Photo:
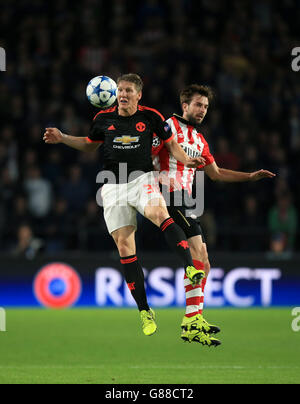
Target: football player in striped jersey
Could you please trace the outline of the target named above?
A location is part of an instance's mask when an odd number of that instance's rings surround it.
[[[193,259],[194,267],[205,270],[206,275],[201,284],[194,287],[185,274],[184,281],[186,296],[186,312],[181,324],[182,332],[181,338],[185,341],[196,341],[209,346],[221,344],[210,335],[220,332],[219,327],[210,324],[203,318],[204,292],[206,283],[210,268],[207,248],[200,225],[195,219],[186,215],[187,207],[184,203],[187,194],[191,195],[196,169],[188,168],[175,159],[164,146],[163,142],[156,138],[153,143],[153,151],[155,168],[163,174],[161,181],[164,195],[167,187],[171,195],[168,208],[170,215],[174,220],[185,232]],[[189,156],[204,158],[205,164],[199,165],[198,169],[204,169],[205,173],[214,181],[236,182],[255,181],[265,178],[272,178],[276,175],[263,169],[252,173],[240,172],[219,168],[210,152],[208,144],[199,130],[199,126],[203,121],[207,113],[209,105],[213,98],[212,90],[207,86],[192,84],[183,89],[180,95],[180,99],[183,115],[179,116],[175,114],[167,120],[178,143]],[[183,201],[182,206],[176,206],[178,200]],[[181,193],[180,198],[175,195]]]

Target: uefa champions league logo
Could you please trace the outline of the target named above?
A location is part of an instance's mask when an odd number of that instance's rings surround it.
[[[69,265],[62,262],[53,262],[41,268],[36,276],[34,280],[34,287],[33,285],[34,294],[37,300],[42,306],[52,308],[65,308],[73,306],[80,298],[82,291],[82,282],[77,272]]]
[[[4,48],[0,48],[0,71],[6,71],[6,53]]]
[[[1,308],[0,309],[0,332],[5,332],[6,330],[6,313],[5,309]]]

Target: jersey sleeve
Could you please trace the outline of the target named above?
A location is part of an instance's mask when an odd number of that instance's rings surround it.
[[[213,163],[215,160],[213,156],[210,152],[209,146],[207,142],[201,134],[202,143],[203,141],[204,145],[204,148],[201,156],[205,159],[205,164],[203,165],[198,166],[198,169],[202,169],[207,166]]]
[[[93,122],[90,129],[89,134],[87,138],[88,142],[93,143],[97,143],[101,144],[104,143],[105,137],[105,136],[102,125],[102,121],[100,117],[96,117]]]
[[[152,147],[152,154],[153,156],[157,156],[162,148],[163,148],[164,144],[163,140],[161,140],[154,132],[153,136]]]
[[[153,110],[154,130],[155,133],[157,137],[163,141],[162,143],[167,143],[174,139],[174,135],[169,124],[159,112],[155,110]]]

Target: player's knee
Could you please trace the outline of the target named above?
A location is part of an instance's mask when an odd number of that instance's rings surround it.
[[[165,208],[159,207],[154,208],[156,209],[152,209],[148,216],[148,220],[149,219],[158,226],[160,226],[161,223],[169,217],[169,215]]]
[[[131,242],[127,239],[122,237],[118,237],[116,241],[115,239],[118,249],[119,253],[121,257],[127,257],[135,254],[135,246],[133,246]]]
[[[122,244],[118,244],[118,250],[121,258],[122,257],[127,257],[135,254],[134,251],[134,249],[129,245],[125,243],[124,244],[120,243]]]

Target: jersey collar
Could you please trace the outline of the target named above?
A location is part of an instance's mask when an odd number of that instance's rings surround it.
[[[188,121],[181,116],[175,113],[173,113],[173,116],[178,120],[186,125],[192,126],[193,127],[197,129],[198,130],[199,130],[199,126],[192,123]]]
[[[173,114],[173,116],[181,122],[187,124],[185,125],[189,125],[195,127],[194,123],[193,125],[190,121],[188,121],[181,116],[176,114]]]
[[[173,116],[177,119],[183,123],[188,124],[186,125],[190,124],[189,121],[186,120],[181,116],[175,113],[173,113]]]

